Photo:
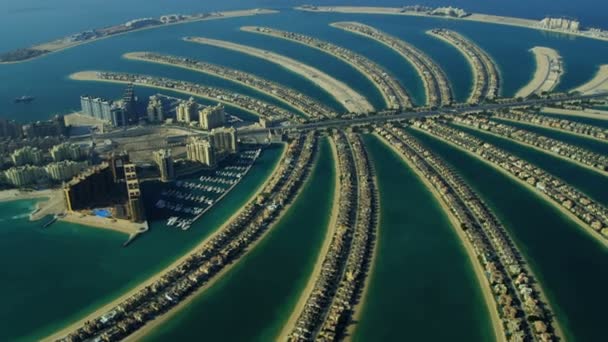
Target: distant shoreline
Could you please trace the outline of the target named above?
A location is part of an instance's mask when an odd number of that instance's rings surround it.
[[[241,17],[259,15],[280,13],[276,10],[264,9],[248,9],[244,10],[238,10],[219,12],[213,12],[207,13],[211,16],[177,22],[158,25],[149,26],[141,28],[91,39],[83,41],[71,42],[62,42],[67,36],[55,40],[38,44],[25,48],[16,49],[5,53],[15,52],[21,50],[25,50],[42,51],[42,53],[30,57],[26,57],[22,59],[11,61],[0,61],[0,65],[5,64],[15,64],[30,61],[36,59],[58,52],[78,46],[98,41],[131,33],[160,28],[203,21]]]
[[[538,26],[539,21],[537,20],[478,13],[472,13],[465,17],[455,17],[435,15],[431,15],[424,13],[409,11],[402,12],[402,8],[394,7],[348,6],[315,6],[315,8],[310,8],[299,6],[294,8],[296,10],[314,13],[337,13],[360,14],[371,14],[392,15],[413,16],[440,19],[459,20],[511,26],[519,27],[542,31],[574,36],[604,41],[608,41],[608,37],[600,37],[588,34],[589,31],[575,32],[570,32],[545,28]]]

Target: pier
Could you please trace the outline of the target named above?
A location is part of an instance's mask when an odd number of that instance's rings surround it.
[[[413,106],[409,95],[405,89],[395,77],[388,71],[368,58],[343,47],[312,37],[297,33],[284,31],[265,27],[246,26],[241,28],[242,31],[260,34],[301,44],[308,47],[316,49],[339,59],[352,66],[372,82],[382,95],[389,109],[401,109],[410,108]]]
[[[437,63],[424,53],[410,44],[398,38],[381,31],[373,27],[356,22],[338,22],[330,24],[331,26],[369,38],[382,44],[395,51],[411,64],[415,69],[422,80],[424,85],[427,103],[429,107],[447,106],[453,103],[453,91],[445,73]]]
[[[473,90],[468,100],[469,104],[477,104],[485,100],[493,100],[499,96],[499,90],[500,82],[498,68],[490,56],[486,52],[471,41],[456,32],[444,29],[435,29],[427,32],[430,35],[448,43],[458,50],[467,60],[473,69],[474,81],[474,85]]]
[[[245,54],[268,61],[288,70],[305,78],[331,95],[351,113],[366,113],[374,110],[373,106],[369,103],[365,97],[354,90],[350,86],[319,70],[296,60],[270,51],[225,41],[198,37],[188,37],[183,40],[190,42],[218,47],[234,51]]]
[[[315,119],[321,117],[336,117],[338,113],[316,100],[300,92],[264,78],[238,70],[189,58],[146,52],[135,52],[124,54],[126,59],[162,64],[192,70],[228,80],[275,98],[305,114],[308,119]],[[299,117],[299,121],[303,121]]]

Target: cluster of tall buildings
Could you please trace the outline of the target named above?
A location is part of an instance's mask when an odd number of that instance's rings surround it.
[[[17,166],[9,169],[0,174],[0,180],[15,187],[23,187],[30,186],[50,181],[60,182],[67,181],[78,175],[83,170],[88,167],[88,162],[84,161],[79,162],[77,161],[65,160],[63,161],[51,163],[44,166],[30,165]]]
[[[82,114],[90,116],[110,124],[115,127],[127,126],[131,122],[136,121],[136,99],[133,86],[129,85],[125,91],[122,100],[116,102],[97,97],[93,97],[85,95],[80,97]]]
[[[88,150],[78,145],[66,143],[53,146],[49,151],[50,159],[47,155],[47,152],[37,147],[25,146],[15,150],[10,155],[10,159],[12,163],[12,167],[0,173],[0,181],[16,187],[22,187],[51,182],[59,182],[66,181],[72,178],[88,166],[86,159],[88,156]],[[0,156],[0,167],[4,167],[4,156]]]
[[[210,130],[218,127],[222,127],[226,122],[226,116],[224,106],[220,104],[213,106],[205,107],[195,102],[194,98],[191,97],[188,101],[181,101],[178,106],[176,112],[176,121],[181,123],[190,124],[198,119],[198,123],[201,128],[206,130]]]
[[[193,161],[199,162],[209,167],[213,167],[224,158],[230,155],[238,152],[238,139],[236,130],[233,126],[229,128],[217,128],[212,130],[206,138],[200,137],[192,138],[190,142],[187,145],[187,159]]]
[[[64,117],[58,115],[46,121],[38,121],[26,124],[21,124],[13,120],[9,120],[0,118],[0,140],[5,139],[14,139],[27,138],[27,139],[67,135],[67,126],[66,128]]]
[[[548,29],[567,31],[571,31],[575,32],[580,30],[581,28],[580,22],[576,20],[563,18],[546,17],[540,21],[540,27]]]

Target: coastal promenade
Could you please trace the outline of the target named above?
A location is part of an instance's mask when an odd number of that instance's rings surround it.
[[[353,309],[364,286],[370,259],[373,254],[377,216],[378,202],[377,189],[367,155],[359,136],[337,131],[334,135],[340,173],[340,192],[337,215],[330,239],[329,245],[325,252],[319,272],[313,275],[316,279],[312,289],[306,293],[304,305],[298,306],[292,316],[279,339],[292,341],[331,340],[341,339],[352,317]]]
[[[371,60],[346,48],[312,37],[297,33],[284,31],[265,27],[246,26],[241,28],[242,31],[260,34],[276,38],[283,39],[316,49],[339,59],[350,65],[361,73],[372,82],[382,95],[386,104],[389,109],[404,109],[413,107],[410,96],[405,89],[400,83],[390,72]]]
[[[251,97],[233,92],[229,90],[205,86],[189,82],[153,76],[110,72],[88,71],[82,71],[70,75],[70,79],[81,81],[96,81],[123,84],[131,84],[140,86],[177,92],[206,99],[210,101],[219,102],[227,105],[236,107],[257,116],[277,120],[298,120],[297,116],[287,110]]]
[[[266,183],[249,202],[226,224],[192,251],[157,276],[146,282],[133,291],[84,320],[49,337],[47,340],[80,341],[98,338],[108,341],[116,341],[124,339],[138,330],[158,323],[183,302],[190,299],[201,289],[207,288],[244,255],[253,248],[281,217],[297,195],[305,182],[314,159],[317,139],[314,133],[295,137],[282,158],[281,163]]]
[[[588,168],[605,176],[608,176],[608,156],[602,155],[588,150],[581,147],[570,144],[513,126],[492,120],[484,115],[467,115],[454,118],[454,123],[460,125],[487,132],[496,136],[512,140],[522,145],[536,149],[563,159],[576,164],[580,166]]]
[[[551,29],[541,26],[539,20],[512,17],[478,13],[469,13],[463,16],[446,15],[443,13],[433,13],[433,11],[423,10],[414,10],[415,6],[403,7],[384,7],[362,6],[314,6],[307,5],[295,7],[296,10],[304,11],[314,13],[336,13],[394,15],[407,16],[426,17],[445,20],[459,20],[512,26],[557,33],[594,39],[608,41],[608,35],[605,31],[599,32],[593,30],[573,31],[567,31]]]
[[[493,118],[497,118],[505,121],[514,122],[519,122],[538,127],[546,128],[557,131],[605,142],[608,142],[608,128],[605,128],[566,119],[560,119],[549,116],[530,113],[526,111],[518,110],[512,110],[505,113],[501,112],[495,112],[491,114]]]
[[[382,44],[395,51],[411,64],[415,69],[422,80],[424,85],[427,105],[431,107],[444,106],[450,105],[453,101],[453,91],[445,73],[437,63],[424,53],[410,44],[398,38],[381,31],[373,27],[356,22],[337,22],[329,25],[337,28],[369,38]]]
[[[308,119],[314,119],[320,117],[336,117],[337,113],[328,107],[316,100],[295,90],[274,82],[255,75],[238,70],[189,58],[161,54],[149,52],[134,52],[123,55],[126,59],[160,64],[192,70],[228,80],[239,84],[272,97],[284,103],[297,110],[308,117]]]
[[[496,98],[499,94],[499,89],[500,83],[498,69],[491,57],[482,49],[472,42],[456,32],[444,29],[435,29],[427,32],[428,34],[441,40],[451,45],[459,51],[467,60],[473,69],[474,79],[474,86],[468,101],[471,104],[477,104],[487,99],[491,100]]]
[[[373,106],[369,103],[365,97],[354,90],[350,86],[315,68],[291,58],[265,50],[226,41],[197,37],[185,37],[184,41],[223,48],[245,54],[268,61],[288,70],[303,77],[327,92],[331,95],[351,113],[366,113],[374,110]]]
[[[154,18],[135,19],[123,24],[98,29],[94,29],[82,32],[26,48],[22,48],[0,54],[0,64],[19,63],[34,59],[80,45],[112,37],[139,31],[201,21],[233,18],[267,14],[279,13],[278,11],[265,9],[248,9],[246,10],[240,10],[184,15],[174,15],[162,16],[158,19]]]
[[[473,265],[491,315],[496,339],[500,341],[513,340],[524,340],[547,341],[562,336],[561,330],[554,319],[547,301],[537,281],[505,228],[481,199],[444,161],[427,149],[402,128],[392,125],[377,128],[376,133],[397,152],[427,186],[449,216],[453,227],[462,241]]]
[[[564,68],[561,56],[559,54],[556,50],[546,47],[537,46],[529,50],[534,54],[536,66],[536,69],[532,79],[529,83],[520,89],[515,95],[515,97],[527,97],[533,94],[539,95],[545,93],[553,91],[559,83],[564,72]]]
[[[586,83],[571,90],[574,92],[578,92],[584,94],[592,94],[597,93],[604,92],[608,91],[608,65],[605,64],[600,66],[598,71],[592,79]]]
[[[412,127],[435,137],[446,143],[466,152],[527,187],[546,200],[575,222],[586,232],[604,247],[608,247],[608,209],[580,191],[546,171],[532,164],[469,134],[441,123],[437,118],[429,120],[415,120]]]
[[[63,191],[60,189],[52,189],[33,191],[25,191],[13,189],[9,190],[0,191],[0,202],[5,202],[22,200],[35,199],[40,200],[37,204],[35,210],[30,215],[30,220],[35,221],[39,220],[49,215],[54,215],[63,213],[65,210],[65,203]]]

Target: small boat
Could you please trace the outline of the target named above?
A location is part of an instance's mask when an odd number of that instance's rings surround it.
[[[26,104],[31,102],[35,100],[35,98],[31,96],[24,96],[26,95],[14,99],[15,104],[16,103],[26,103]]]

